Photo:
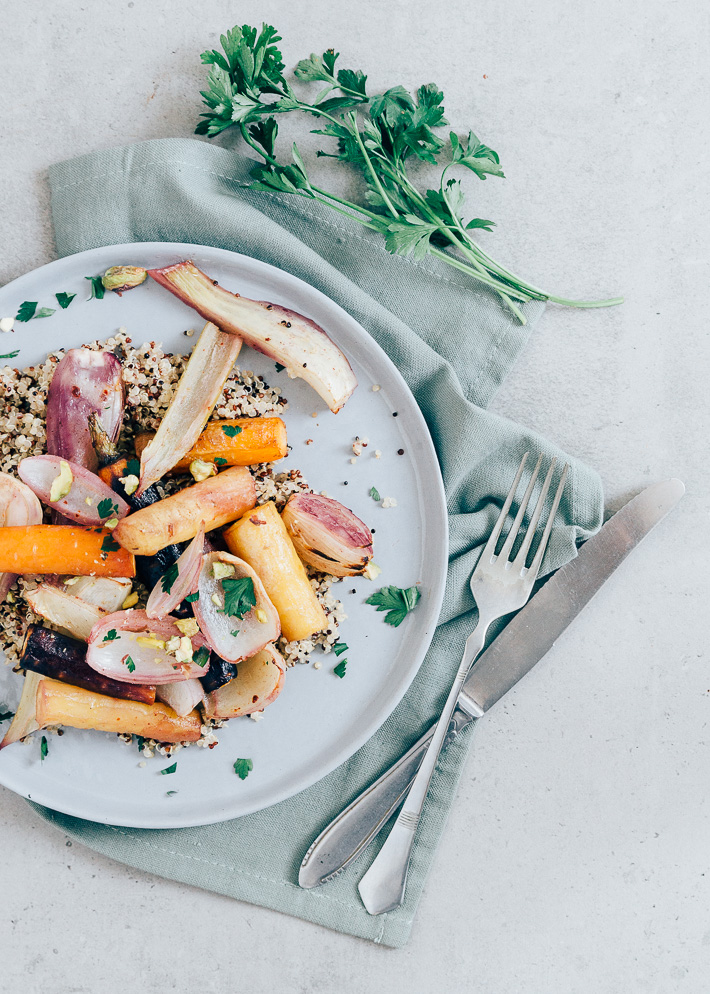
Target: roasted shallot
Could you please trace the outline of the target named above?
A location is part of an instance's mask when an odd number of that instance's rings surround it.
[[[194,633],[187,636],[175,618],[150,619],[144,610],[125,610],[107,616],[92,630],[87,650],[87,663],[98,672],[113,679],[133,683],[162,684],[196,678],[202,675],[209,662],[209,650],[193,619]]]
[[[18,474],[25,484],[46,504],[54,510],[59,511],[65,518],[82,525],[112,527],[131,510],[129,505],[94,473],[78,464],[54,455],[41,455],[25,458],[19,463]],[[55,482],[60,480],[60,488],[55,490]]]
[[[282,519],[301,560],[317,570],[336,576],[346,576],[362,574],[372,559],[373,551],[371,531],[354,513],[334,499],[311,493],[302,493],[291,496],[282,512]]]

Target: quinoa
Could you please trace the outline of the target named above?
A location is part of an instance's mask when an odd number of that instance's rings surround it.
[[[103,342],[95,341],[82,347],[95,351],[110,350],[121,360],[126,393],[124,418],[118,445],[123,453],[132,455],[134,439],[142,431],[156,431],[172,399],[190,355],[165,353],[160,343],[151,341],[136,347],[122,327],[114,336]],[[23,369],[0,367],[0,471],[14,475],[22,458],[46,453],[46,409],[47,393],[55,368],[66,352],[62,350],[49,354],[43,364]],[[269,386],[263,378],[236,365],[227,379],[221,396],[211,416],[215,419],[281,415],[288,405],[280,390]],[[282,638],[276,643],[289,667],[297,663],[308,663],[312,652],[318,647],[328,653],[339,636],[339,625],[346,616],[342,604],[330,590],[337,578],[309,570],[311,585],[328,618],[328,629],[307,639],[291,643]],[[0,641],[8,664],[18,669],[25,632],[29,624],[42,621],[29,607],[23,596],[24,591],[36,587],[39,577],[21,577],[12,588],[6,602],[0,605]],[[308,484],[298,469],[280,470],[270,463],[251,467],[256,487],[258,505],[273,500],[280,511],[292,494],[310,490]],[[143,746],[143,755],[171,756],[181,745],[164,745],[147,739]],[[223,722],[206,722],[198,746],[212,748],[218,743],[213,731]],[[190,477],[178,476],[163,481],[168,494],[194,482]],[[133,585],[139,596],[137,607],[144,606],[149,592],[136,579]]]

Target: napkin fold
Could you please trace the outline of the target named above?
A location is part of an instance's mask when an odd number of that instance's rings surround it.
[[[91,823],[34,805],[36,811],[73,838],[110,857],[146,871],[280,911],[394,947],[407,942],[418,901],[453,799],[470,741],[470,731],[463,734],[441,758],[419,826],[404,906],[384,916],[368,916],[355,887],[377,850],[377,843],[352,867],[321,888],[306,892],[297,886],[297,874],[303,854],[322,828],[423,733],[441,709],[477,613],[467,583],[523,452],[530,449],[571,462],[571,473],[545,560],[547,573],[575,557],[577,544],[595,532],[602,522],[602,488],[596,473],[535,434],[485,409],[545,308],[537,301],[523,306],[529,324],[517,324],[492,292],[433,260],[414,261],[387,253],[380,236],[310,200],[247,189],[250,159],[194,139],[166,139],[97,152],[51,167],[50,179],[57,252],[61,256],[102,245],[159,240],[218,246],[247,254],[284,269],[321,290],[356,318],[396,363],[425,415],[437,450],[447,494],[450,529],[450,557],[444,606],[432,645],[407,695],[375,736],[342,766],[306,791],[261,812],[219,824],[178,830],[138,830]]]

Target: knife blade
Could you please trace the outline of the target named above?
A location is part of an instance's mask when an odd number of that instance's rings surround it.
[[[556,572],[517,614],[474,665],[460,693],[444,747],[449,744],[467,725],[479,718],[524,676],[549,650],[557,639],[637,545],[679,502],[686,490],[681,480],[671,479],[650,486],[627,503],[603,525],[599,532],[583,545],[575,558]],[[352,862],[367,847],[402,801],[419,767],[433,730],[433,726],[405,755],[360,795],[320,833],[304,857],[299,874],[300,887],[311,888],[326,882]]]

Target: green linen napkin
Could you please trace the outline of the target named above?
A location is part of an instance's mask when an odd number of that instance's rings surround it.
[[[296,885],[300,860],[315,836],[340,810],[420,736],[441,708],[476,616],[467,582],[524,450],[530,449],[569,459],[572,471],[545,561],[547,572],[574,557],[577,543],[589,537],[602,523],[602,490],[595,473],[539,437],[484,410],[544,309],[540,303],[527,304],[525,328],[511,319],[494,294],[433,261],[415,262],[387,253],[379,236],[311,201],[245,189],[250,161],[230,151],[192,139],[169,139],[98,152],[54,166],[50,171],[53,216],[59,256],[106,244],[160,240],[212,245],[239,251],[282,268],[313,285],[346,309],[390,355],[412,390],[429,425],[443,473],[450,517],[450,560],[444,608],[432,646],[408,694],[378,733],[345,764],[302,794],[255,814],[216,825],[178,830],[135,830],[96,824],[36,807],[37,811],[71,837],[115,859],[153,873],[264,906],[392,946],[404,945],[452,801],[471,737],[465,732],[441,759],[419,827],[404,906],[392,913],[370,918],[361,903],[355,887],[377,849],[375,845],[347,871],[321,888],[306,892]]]

